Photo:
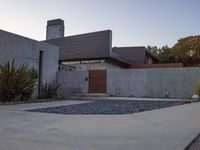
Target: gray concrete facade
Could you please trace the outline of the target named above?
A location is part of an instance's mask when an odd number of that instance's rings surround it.
[[[153,69],[107,69],[107,94],[113,96],[132,97],[165,98],[167,91],[169,98],[187,99],[191,98],[194,93],[195,95],[195,85],[200,78],[200,68],[155,68]],[[62,87],[60,90],[60,96],[66,96],[67,95],[80,93],[81,94],[88,94],[88,82],[84,78],[89,78],[88,71],[84,71],[66,72],[58,72],[58,80]]]
[[[107,93],[114,96],[123,96],[140,97],[144,97],[161,98],[165,97],[165,93],[168,92],[169,94],[169,98],[191,98],[192,96],[195,92],[195,85],[200,78],[200,68],[160,68],[158,69],[141,69],[119,70],[107,70]]]
[[[67,71],[59,71],[58,74],[58,83],[60,86],[59,90],[58,91],[58,96],[61,97],[67,97],[71,95],[78,94],[87,94],[88,92],[88,75],[89,77],[88,71],[84,71],[82,70],[80,71],[75,71],[71,72]]]
[[[44,52],[43,53],[42,66],[42,72],[41,76],[42,82],[46,82],[54,80],[56,80],[58,68],[59,54],[59,48],[55,46],[45,43],[34,40],[24,37],[11,33],[1,30],[0,31],[0,61],[1,63],[6,61],[7,60],[12,61],[14,58],[17,65],[23,64],[27,65],[31,68],[34,68],[39,71],[39,59],[40,51]]]

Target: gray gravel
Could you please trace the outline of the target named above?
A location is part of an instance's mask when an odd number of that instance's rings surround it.
[[[101,114],[108,115],[127,114],[136,113],[146,111],[168,107],[180,105],[184,104],[187,102],[175,101],[141,101],[123,100],[96,100],[98,101],[93,101],[89,103],[79,104],[64,106],[52,107],[37,109],[29,110],[27,111],[38,112],[50,113],[63,114]]]

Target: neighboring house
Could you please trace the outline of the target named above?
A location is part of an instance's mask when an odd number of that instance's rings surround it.
[[[123,68],[129,68],[133,64],[149,64],[158,63],[158,59],[154,56],[144,47],[117,47],[112,48],[112,31],[110,30],[96,32],[78,35],[64,37],[64,21],[60,19],[55,19],[57,20],[52,20],[48,21],[47,26],[47,32],[46,41],[42,41],[50,44],[58,46],[60,50],[59,57],[60,66],[62,70],[95,70],[102,69]]]
[[[11,62],[14,58],[17,65],[24,64],[28,65],[31,68],[35,68],[39,73],[39,85],[43,82],[48,82],[56,79],[58,69],[59,53],[59,48],[53,45],[52,45],[34,40],[18,35],[1,30],[0,31],[0,61],[1,63],[7,60]]]

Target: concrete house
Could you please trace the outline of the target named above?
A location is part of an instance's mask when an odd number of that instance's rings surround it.
[[[45,42],[59,47],[60,51],[59,56],[59,61],[61,65],[61,70],[95,70],[102,69],[125,68],[130,68],[130,65],[135,64],[149,64],[158,63],[158,59],[154,56],[153,56],[151,52],[144,47],[116,47],[112,48],[112,31],[110,30],[96,32],[64,37],[64,21],[60,19],[55,19],[57,20],[52,20],[48,21],[47,25],[47,29],[46,40]]]
[[[120,48],[116,47],[112,48],[112,31],[108,30],[84,34],[72,36],[68,36],[64,37],[64,20],[58,19],[48,21],[47,26],[46,41],[39,41],[35,40],[25,37],[1,30],[0,31],[0,58],[2,61],[7,60],[11,60],[15,59],[17,64],[26,64],[31,68],[35,68],[39,73],[39,88],[42,83],[56,80],[60,77],[57,76],[60,63],[60,70],[96,70],[94,71],[90,71],[90,78],[85,77],[84,80],[89,81],[91,89],[91,92],[101,92],[105,93],[106,91],[105,84],[106,86],[106,70],[111,69],[130,68],[130,64],[137,64],[156,63],[158,62],[157,58],[152,55],[145,47],[122,47]],[[101,78],[101,84],[93,84],[91,77],[96,83],[96,78],[93,78],[98,74],[98,79]]]
[[[76,93],[85,93],[83,94],[92,93],[107,93],[108,91],[107,85],[108,81],[109,70],[116,69],[127,69],[131,68],[133,64],[151,64],[158,63],[159,60],[147,49],[144,47],[112,47],[112,31],[108,30],[83,34],[71,36],[64,36],[64,21],[60,19],[55,20],[51,20],[47,22],[47,27],[46,40],[42,42],[51,44],[59,47],[59,58],[60,68],[58,74],[58,81],[62,86],[59,91],[60,96],[64,96]]]
[[[17,65],[22,64],[26,64],[31,68],[35,68],[39,73],[39,79],[38,83],[40,88],[41,83],[48,82],[55,80],[61,85],[58,91],[58,95],[61,97],[65,97],[76,94],[101,93],[105,93],[112,96],[151,97],[162,98],[168,93],[168,97],[173,98],[190,98],[194,93],[194,86],[200,79],[199,75],[200,73],[200,68],[182,68],[182,66],[175,64],[157,64],[159,61],[149,50],[144,47],[112,47],[112,31],[108,30],[72,36],[64,36],[64,21],[60,19],[48,21],[47,26],[46,41],[39,41],[28,38],[8,32],[0,30],[0,61],[11,60],[15,59]],[[135,69],[141,66],[149,68]]]

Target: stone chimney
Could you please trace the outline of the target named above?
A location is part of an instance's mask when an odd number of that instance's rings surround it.
[[[54,20],[50,20],[47,22],[46,35],[46,40],[54,39],[59,38],[65,37],[64,36],[64,27],[65,29],[64,24],[64,20],[60,19],[56,19]]]

